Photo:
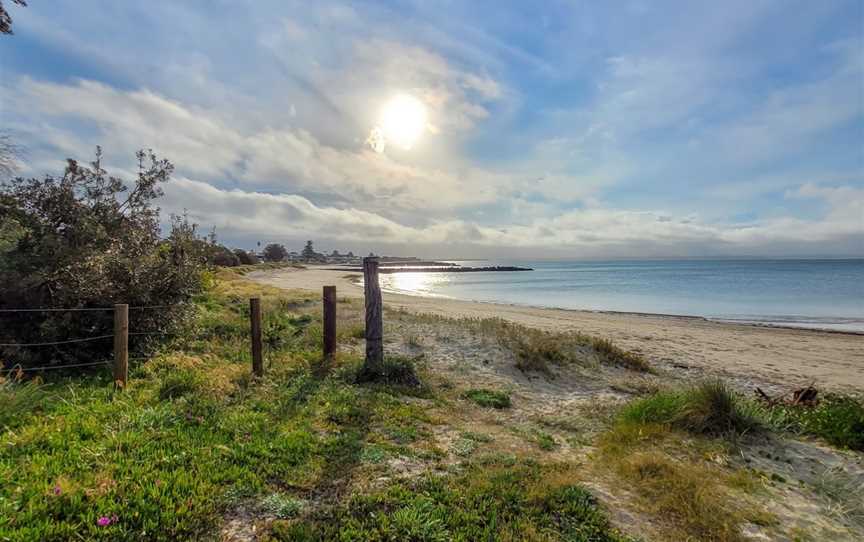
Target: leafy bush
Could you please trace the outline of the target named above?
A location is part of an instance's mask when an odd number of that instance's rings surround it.
[[[226,247],[218,245],[212,247],[211,253],[208,259],[214,265],[224,267],[235,267],[241,264],[239,257],[232,251]]]
[[[182,217],[173,217],[168,239],[160,239],[159,214],[152,202],[162,194],[160,184],[168,180],[173,170],[171,163],[143,151],[137,153],[139,172],[130,188],[121,179],[109,175],[101,166],[101,150],[97,148],[96,160],[88,167],[69,159],[63,177],[18,178],[0,184],[0,230],[4,231],[0,257],[0,308],[100,308],[123,302],[132,306],[168,306],[157,310],[129,310],[132,332],[166,333],[176,329],[187,315],[183,303],[200,290],[205,243],[197,238],[195,226]],[[44,343],[112,334],[113,323],[111,310],[80,312],[41,312],[5,313],[0,318],[0,343]],[[112,346],[109,338],[95,341],[42,347],[0,347],[0,356],[6,366],[17,364],[28,366],[56,363],[61,364],[97,360],[110,354]],[[147,341],[133,340],[130,347],[140,349]]]
[[[485,389],[471,389],[465,392],[464,396],[474,402],[483,407],[499,409],[509,408],[512,404],[508,393],[500,391]]]
[[[257,257],[253,255],[253,254],[241,249],[235,249],[234,253],[238,259],[240,265],[254,265],[259,263]]]
[[[266,246],[263,252],[264,259],[269,262],[274,262],[283,261],[287,255],[287,251],[283,245],[275,243],[271,243]]]
[[[634,401],[625,406],[619,416],[621,422],[639,424],[659,424],[694,433],[718,436],[736,434],[743,434],[760,428],[762,424],[755,407],[741,398],[720,380],[705,382],[695,386],[681,390],[658,392],[648,397]]]

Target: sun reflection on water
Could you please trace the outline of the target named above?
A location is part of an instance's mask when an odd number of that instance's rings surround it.
[[[436,295],[441,285],[449,280],[445,273],[405,272],[400,273],[381,274],[381,288],[391,291],[419,295]]]

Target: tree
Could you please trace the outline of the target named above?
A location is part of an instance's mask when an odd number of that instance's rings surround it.
[[[232,267],[240,265],[240,259],[233,251],[226,247],[221,245],[211,245],[210,255],[208,259],[213,265],[225,267]]]
[[[283,245],[274,243],[271,243],[266,246],[263,252],[265,260],[271,262],[281,261],[285,260],[287,255],[287,251]]]
[[[18,161],[21,157],[23,149],[14,143],[9,135],[4,133],[0,133],[0,179],[11,177],[18,168]]]
[[[136,331],[160,333],[176,329],[184,320],[185,302],[201,289],[205,245],[196,235],[196,228],[184,217],[172,217],[170,237],[161,240],[158,209],[152,203],[163,194],[160,185],[169,179],[174,166],[150,152],[138,151],[138,176],[130,186],[110,175],[101,166],[101,149],[97,147],[96,158],[88,167],[70,159],[62,177],[18,178],[0,184],[0,229],[2,236],[0,266],[0,308],[81,308],[108,307],[117,302],[134,306],[165,306],[158,311],[143,310],[135,314]],[[82,313],[35,311],[4,318],[0,333],[0,343],[41,343],[112,334],[111,311],[90,311]],[[0,347],[0,359],[25,365],[100,360],[111,353],[111,344],[105,340],[37,348]]]
[[[12,23],[11,17],[3,5],[2,0],[0,0],[0,34],[13,34],[11,27]],[[26,7],[27,5],[26,0],[12,0],[13,4]]]
[[[250,253],[242,249],[235,249],[234,253],[237,257],[241,265],[253,265],[258,263],[257,257]]]
[[[336,250],[334,249],[331,254],[330,256],[333,257],[340,257],[341,255],[338,250]]]
[[[309,241],[307,241],[305,246],[301,253],[302,259],[310,260],[317,259],[318,255],[315,251],[313,247],[313,243],[310,239]]]

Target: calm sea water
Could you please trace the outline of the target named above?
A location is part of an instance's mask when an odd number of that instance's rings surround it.
[[[510,260],[456,263],[467,265],[515,265],[534,268],[531,272],[434,273],[399,273],[382,276],[382,287],[389,291],[419,295],[557,308],[702,316],[712,319],[864,332],[864,259],[850,260],[673,260],[651,261],[526,261]]]

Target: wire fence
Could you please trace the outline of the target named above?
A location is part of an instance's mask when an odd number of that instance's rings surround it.
[[[128,341],[129,337],[179,337],[181,333],[164,331],[130,331],[128,323],[128,311],[175,309],[182,306],[191,306],[190,302],[166,305],[147,305],[127,307],[124,325],[118,328],[116,307],[42,308],[8,308],[0,309],[0,315],[20,313],[92,312],[114,312],[114,333],[50,341],[24,343],[18,342],[0,342],[0,347],[11,348],[35,348],[87,343],[115,338],[115,361],[118,357],[116,340],[120,332],[125,338],[124,354],[118,358],[123,360],[124,371],[128,371],[128,362],[147,361],[151,356],[128,357]],[[103,366],[104,367],[115,367],[115,380],[117,375],[117,362],[104,360],[95,362],[77,363],[60,363],[27,368],[17,364],[5,370],[0,365],[0,369],[11,374],[66,369]],[[262,341],[260,308],[257,335],[253,325],[250,335],[250,341],[257,346],[263,357],[268,358],[268,368],[272,362],[270,343]],[[242,306],[249,309],[251,302],[238,299],[232,300],[227,304],[235,307]],[[183,335],[192,340],[205,340],[210,335],[204,334],[197,337],[190,337],[185,332]]]
[[[49,341],[24,343],[16,342],[0,342],[0,347],[13,348],[33,348],[86,343],[115,338],[116,333]],[[22,367],[19,363],[8,369],[8,373],[19,373],[102,366],[112,366],[113,362],[106,360],[92,362],[80,363],[62,363],[32,367]],[[114,312],[116,307],[103,307],[51,308],[46,307],[32,308],[6,308],[0,309],[0,314],[6,315],[19,313],[100,312]],[[160,305],[132,306],[127,310],[143,310],[170,309],[189,304]],[[129,331],[126,336],[172,336],[177,334],[173,333],[146,331]],[[136,358],[127,358],[131,361],[142,361],[148,359],[146,356]]]

